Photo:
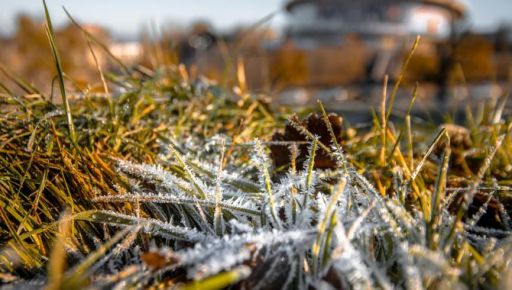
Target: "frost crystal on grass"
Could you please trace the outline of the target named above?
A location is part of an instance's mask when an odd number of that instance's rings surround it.
[[[483,256],[498,253],[493,265],[502,266],[512,262],[512,249],[501,241],[511,237],[510,228],[496,229],[477,226],[477,222],[488,209],[492,194],[470,219],[457,223],[457,218],[449,213],[448,208],[453,195],[444,194],[436,214],[438,224],[430,224],[423,211],[416,207],[408,207],[406,200],[412,194],[411,183],[399,170],[393,173],[393,196],[382,196],[367,178],[353,167],[342,154],[340,145],[332,144],[331,153],[341,168],[323,171],[314,169],[314,158],[318,139],[311,135],[309,158],[302,169],[292,168],[281,175],[273,176],[272,165],[263,142],[258,140],[244,144],[244,150],[251,152],[252,161],[239,168],[225,162],[223,143],[219,138],[210,141],[203,150],[220,154],[215,157],[201,151],[201,146],[194,145],[198,152],[188,152],[182,148],[165,146],[174,158],[162,158],[157,165],[139,164],[118,160],[118,170],[127,177],[128,185],[118,185],[119,195],[96,196],[94,202],[137,206],[152,217],[100,211],[85,219],[121,227],[139,225],[141,233],[165,239],[155,244],[155,254],[163,265],[158,271],[159,275],[178,270],[184,270],[189,280],[206,281],[245,267],[245,286],[262,289],[272,286],[305,289],[325,286],[357,289],[428,288],[434,285],[424,282],[448,279],[451,285],[461,279],[469,279],[453,260],[454,252],[468,260],[480,251]],[[494,268],[472,263],[476,275],[483,276]],[[149,270],[133,276],[140,281],[150,281],[153,276]],[[477,182],[470,188],[457,190],[467,195],[476,188]],[[123,244],[132,244],[136,235],[132,233]],[[418,167],[413,176],[420,176]],[[502,208],[502,216],[509,214]],[[488,190],[499,190],[497,185]]]

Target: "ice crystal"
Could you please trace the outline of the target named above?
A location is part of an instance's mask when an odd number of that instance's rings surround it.
[[[94,201],[98,203],[113,203],[120,208],[127,204],[126,212],[97,211],[91,216],[84,215],[80,218],[119,227],[137,226],[139,232],[154,239],[152,250],[161,260],[162,267],[152,271],[146,269],[130,274],[130,278],[114,286],[147,285],[157,274],[162,276],[179,269],[190,280],[201,280],[232,271],[243,273],[243,285],[252,289],[263,289],[274,286],[289,289],[331,288],[364,289],[422,289],[434,287],[433,281],[447,281],[449,286],[460,285],[459,281],[471,279],[454,261],[455,257],[470,260],[477,255],[493,256],[489,266],[468,263],[477,279],[512,263],[510,219],[504,207],[499,210],[506,228],[489,228],[479,226],[478,221],[487,210],[491,199],[497,191],[508,190],[497,185],[487,188],[481,185],[481,176],[469,188],[448,188],[440,202],[435,223],[430,223],[430,215],[415,207],[409,207],[405,200],[412,196],[412,180],[418,177],[431,150],[427,150],[425,157],[410,174],[395,169],[392,184],[393,196],[382,196],[365,176],[350,164],[342,151],[341,144],[321,145],[314,135],[305,133],[310,145],[307,161],[302,168],[296,168],[293,162],[290,169],[279,175],[273,173],[272,163],[267,156],[266,143],[259,140],[236,145],[222,135],[202,143],[195,139],[190,141],[190,148],[181,147],[177,142],[162,145],[162,154],[155,164],[139,164],[121,160],[117,161],[118,171],[126,176],[127,184],[117,185],[118,193],[113,195],[97,195]],[[448,211],[451,202],[459,192],[464,195],[466,207],[477,189],[491,192],[482,207],[468,219],[460,219]],[[315,150],[327,150],[340,166],[336,169],[320,170],[314,168]],[[125,256],[129,245],[135,244],[137,233],[131,233],[113,252],[108,263]],[[239,146],[251,156],[251,161],[243,163],[225,155],[225,146]],[[487,166],[497,147],[491,151],[483,168]],[[297,148],[291,145],[292,162]],[[140,215],[132,209],[136,206],[140,209]],[[119,271],[125,267],[114,266]],[[135,265],[141,261],[131,260]]]

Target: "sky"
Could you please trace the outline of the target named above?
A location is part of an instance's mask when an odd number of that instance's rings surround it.
[[[98,24],[106,27],[117,37],[134,37],[138,35],[143,27],[147,28],[153,26],[185,25],[196,20],[207,20],[216,27],[222,29],[228,29],[233,26],[253,23],[278,10],[283,6],[284,0],[47,0],[52,18],[57,25],[65,23],[67,19],[62,9],[63,5],[77,19],[82,22]],[[470,6],[470,14],[472,21],[472,27],[478,30],[487,30],[500,23],[507,22],[512,23],[512,0],[464,0]],[[43,14],[42,1],[36,0],[0,0],[0,33],[9,33],[13,31],[16,17],[21,13],[26,13],[41,18]],[[284,22],[282,14],[276,17],[268,24],[278,28]]]

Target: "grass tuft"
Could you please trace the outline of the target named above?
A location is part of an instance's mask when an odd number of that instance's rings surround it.
[[[506,96],[476,115],[469,109],[466,124],[427,125],[416,122],[410,113],[419,87],[414,90],[406,117],[397,123],[389,118],[397,88],[407,68],[408,59],[388,103],[384,92],[380,116],[375,116],[374,123],[365,127],[344,124],[340,134],[335,134],[324,106],[319,102],[320,112],[332,144],[323,144],[312,126],[304,127],[301,116],[250,94],[239,68],[239,89],[229,89],[205,80],[196,80],[181,66],[164,67],[142,73],[132,69],[121,77],[102,78],[108,98],[101,94],[68,103],[59,57],[45,1],[47,33],[55,60],[63,99],[63,110],[20,81],[29,95],[0,94],[0,102],[9,105],[0,116],[0,265],[2,281],[20,289],[37,283],[51,289],[93,288],[274,289],[392,289],[397,288],[428,289],[505,289],[512,288],[508,277],[512,260],[512,222],[511,123],[504,111]],[[290,147],[290,163],[277,168],[267,154],[269,145]],[[270,141],[275,131],[280,130],[287,119],[304,141]],[[336,163],[325,170],[315,167],[318,149]],[[308,143],[310,150],[297,150]]]

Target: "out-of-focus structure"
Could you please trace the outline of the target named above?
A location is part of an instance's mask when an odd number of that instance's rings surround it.
[[[417,35],[422,35],[422,42],[411,64],[407,77],[413,80],[424,80],[436,82],[436,78],[449,68],[446,64],[446,60],[455,54],[452,45],[460,27],[464,24],[467,18],[466,6],[461,2],[452,0],[291,0],[284,3],[283,10],[286,15],[286,22],[280,38],[271,37],[272,33],[264,33],[252,38],[242,35],[231,35],[219,42],[206,32],[195,33],[185,45],[197,42],[198,36],[211,44],[225,44],[224,51],[216,45],[186,50],[187,63],[192,64],[202,73],[215,75],[215,71],[225,71],[226,50],[245,61],[245,70],[251,87],[255,89],[273,87],[330,87],[357,83],[380,82],[387,73],[392,78],[399,74],[403,58],[408,54],[411,45]]]
[[[422,68],[413,77],[428,78],[429,74],[434,75],[440,62],[436,58],[440,53],[439,45],[450,41],[457,28],[466,19],[466,7],[458,1],[424,0],[360,0],[356,1],[346,0],[293,0],[286,3],[287,21],[284,43],[275,47],[275,50],[284,49],[287,53],[295,56],[296,60],[291,63],[306,69],[303,79],[292,82],[293,85],[305,85],[322,86],[361,81],[379,81],[387,74],[393,75],[398,73],[402,59],[412,41],[418,34],[424,38],[416,59],[420,61]]]
[[[413,84],[418,81],[432,89],[429,94],[449,95],[445,88],[468,84],[484,84],[512,79],[512,26],[505,24],[495,32],[475,33],[467,30],[468,11],[462,0],[283,0],[282,12],[287,20],[280,31],[273,31],[264,20],[256,25],[220,33],[205,22],[198,22],[190,27],[165,30],[157,37],[143,36],[141,41],[116,41],[100,26],[82,24],[83,28],[105,45],[109,53],[94,44],[95,58],[91,53],[87,39],[79,28],[70,24],[57,29],[57,40],[66,74],[73,84],[91,91],[102,88],[96,61],[105,71],[119,69],[119,63],[111,55],[129,67],[152,68],[183,63],[187,66],[191,79],[203,75],[229,85],[237,84],[241,74],[248,89],[254,91],[275,89],[289,91],[325,91],[327,96],[336,95],[343,99],[350,95],[369,97],[371,89],[380,85],[386,74],[392,80],[398,76],[404,59],[408,54],[416,36],[421,35],[421,42],[408,67],[403,84]],[[0,37],[0,61],[15,74],[39,87],[50,86],[55,70],[42,24],[27,17],[20,17],[17,30],[12,37]],[[0,82],[6,83],[5,76],[0,75]]]
[[[309,39],[315,42],[321,41],[331,43],[339,43],[340,38],[348,34],[356,33],[370,41],[377,40],[381,37],[389,37],[400,38],[406,36],[423,35],[433,38],[448,38],[454,22],[464,18],[466,11],[465,6],[458,1],[452,0],[362,0],[355,1],[350,0],[291,0],[286,5],[286,10],[290,13],[286,30],[287,36],[303,40]]]

